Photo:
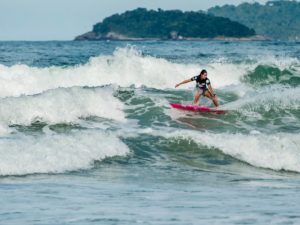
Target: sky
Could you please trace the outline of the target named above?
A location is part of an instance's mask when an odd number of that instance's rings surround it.
[[[186,0],[182,1],[170,0],[0,0],[0,40],[31,40],[35,41],[40,40],[72,40],[77,36],[86,32],[91,31],[94,24],[101,22],[104,18],[116,13],[122,13],[128,10],[132,10],[141,7],[149,9],[156,9],[160,8],[164,10],[175,9],[179,9],[183,11],[193,11],[204,10],[217,5],[221,6],[227,4],[237,5],[244,2],[257,2],[264,4],[268,0]]]

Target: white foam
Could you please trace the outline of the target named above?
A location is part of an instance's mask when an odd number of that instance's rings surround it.
[[[252,65],[240,64],[235,64],[223,62],[224,61],[218,61],[220,62],[215,62],[211,63],[206,66],[208,73],[208,77],[209,77],[213,87],[218,88],[225,87],[223,86],[236,85],[241,84],[241,79],[247,72],[253,68],[253,66]]]
[[[246,113],[254,111],[258,109],[262,109],[265,111],[285,109],[291,109],[296,110],[300,109],[300,87],[292,88],[287,86],[277,85],[271,85],[273,86],[264,87],[258,90],[254,89],[248,89],[248,92],[244,96],[233,102],[227,104],[223,107],[227,109],[236,110]]]
[[[174,87],[175,81],[183,79],[186,75],[191,76],[200,69],[195,65],[188,65],[171,63],[166,60],[148,56],[143,56],[136,50],[132,48],[123,48],[115,51],[113,55],[109,56],[102,56],[91,58],[89,62],[85,64],[66,68],[60,67],[37,68],[24,65],[16,65],[9,67],[0,65],[0,97],[15,96],[40,93],[46,90],[53,89],[60,87],[85,86],[93,87],[111,84],[115,84],[126,87],[133,85],[139,87],[145,85],[150,87],[161,88]]]
[[[262,133],[254,134],[215,134],[208,132],[203,132],[183,130],[169,131],[158,131],[153,133],[153,135],[160,135],[167,138],[178,138],[191,139],[200,145],[218,149],[224,153],[254,166],[276,170],[284,170],[300,172],[300,134],[279,133],[275,134],[260,134]]]
[[[269,65],[280,69],[281,70],[288,69],[292,69],[297,71],[300,72],[299,67],[299,63],[300,65],[299,59],[285,55],[275,55],[271,53],[268,54],[257,56],[254,58],[251,59],[256,61],[256,65],[260,64],[261,65]]]
[[[126,122],[125,115],[123,111],[123,103],[113,96],[113,91],[111,87],[99,88],[86,88],[74,87],[72,88],[61,88],[45,92],[41,94],[31,96],[11,97],[0,99],[0,121],[2,125],[12,125],[16,124],[23,125],[28,125],[37,120],[45,122],[49,124],[78,122],[79,118],[85,118],[91,116],[96,116],[121,122]]]
[[[60,173],[68,171],[73,171],[81,169],[88,169],[92,167],[95,160],[103,160],[104,158],[116,156],[124,156],[129,153],[128,147],[115,136],[111,134],[102,132],[98,130],[94,131],[76,132],[68,134],[49,134],[37,137],[21,135],[8,138],[0,138],[0,175],[21,175],[37,173]]]
[[[0,137],[2,136],[6,136],[10,134],[15,131],[14,129],[9,127],[5,124],[0,124]]]

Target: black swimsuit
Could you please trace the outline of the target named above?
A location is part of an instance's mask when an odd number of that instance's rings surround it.
[[[204,94],[207,89],[208,91],[208,85],[210,84],[210,80],[207,78],[206,78],[202,80],[200,77],[200,75],[198,75],[193,77],[192,76],[191,81],[196,81],[196,88],[201,90],[203,91],[202,94]]]

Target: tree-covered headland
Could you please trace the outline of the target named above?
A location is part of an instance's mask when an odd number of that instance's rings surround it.
[[[143,8],[139,8],[134,10],[125,12],[121,14],[115,14],[106,18],[101,22],[94,25],[92,31],[76,37],[76,40],[86,40],[125,39],[129,40],[150,39],[161,39],[166,40],[171,39],[175,40],[182,39],[188,39],[226,37],[240,38],[253,36],[255,35],[255,31],[238,22],[234,22],[227,18],[210,15],[203,12],[183,12],[179,10],[148,10]]]

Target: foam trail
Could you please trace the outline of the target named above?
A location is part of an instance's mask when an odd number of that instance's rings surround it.
[[[168,138],[179,138],[190,139],[202,146],[207,146],[210,148],[216,148],[224,153],[254,166],[276,170],[283,170],[300,172],[300,134],[296,134],[280,133],[271,135],[261,134],[258,131],[248,135],[242,134],[215,134],[207,132],[203,133],[185,130],[181,130],[179,131],[152,131],[153,135],[159,135]]]
[[[28,125],[37,120],[45,122],[49,124],[66,123],[76,123],[81,118],[85,118],[91,116],[96,116],[121,122],[126,122],[125,115],[123,111],[123,103],[113,96],[113,90],[111,87],[99,88],[86,88],[75,87],[71,88],[62,88],[48,91],[38,95],[31,96],[11,97],[0,100],[0,123],[7,126],[16,124],[21,125]]]
[[[98,131],[80,132],[76,132],[69,134],[49,134],[37,137],[21,135],[17,137],[12,137],[3,139],[0,139],[0,175],[23,175],[37,173],[62,173],[68,171],[73,171],[81,169],[88,169],[92,167],[95,160],[103,160],[104,158],[116,156],[124,156],[129,153],[128,147],[115,136],[111,134]]]

